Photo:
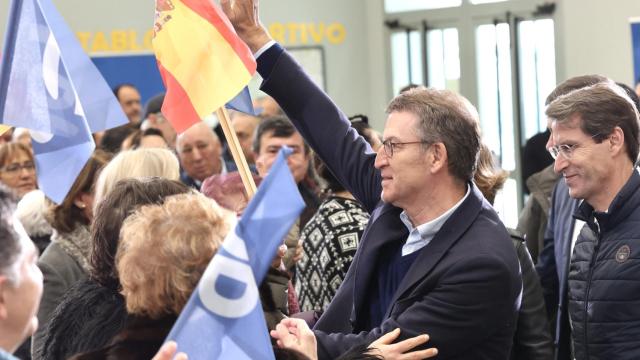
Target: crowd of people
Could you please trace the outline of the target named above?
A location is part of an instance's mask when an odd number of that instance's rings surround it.
[[[636,166],[640,149],[638,95],[631,89],[600,75],[577,76],[561,83],[546,97],[548,130],[531,141],[526,150],[545,161],[542,167],[527,166],[527,198],[517,229],[506,229],[491,204],[510,174],[498,167],[495,157],[482,141],[477,110],[463,97],[453,92],[416,86],[407,87],[386,106],[387,121],[381,134],[369,126],[366,115],[347,117],[260,24],[257,0],[220,1],[237,33],[255,55],[266,96],[254,101],[256,116],[231,111],[230,121],[257,184],[267,175],[283,145],[293,150],[287,162],[306,207],[283,240],[258,291],[276,359],[500,359],[527,360],[640,359],[640,259],[640,174]],[[0,359],[186,359],[178,344],[164,341],[204,271],[250,200],[219,128],[203,121],[177,135],[161,111],[164,95],[157,95],[143,107],[136,86],[124,83],[113,90],[130,123],[95,135],[97,147],[60,204],[53,203],[38,189],[36,167],[27,129],[14,129],[0,139]]]

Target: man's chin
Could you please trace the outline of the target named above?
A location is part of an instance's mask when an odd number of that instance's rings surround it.
[[[392,199],[388,198],[390,197],[386,195],[384,190],[382,190],[381,195],[380,194],[381,200],[385,203],[392,203]]]

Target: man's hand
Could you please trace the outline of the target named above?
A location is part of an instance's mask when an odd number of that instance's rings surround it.
[[[151,360],[186,360],[188,359],[187,355],[183,353],[178,353],[176,356],[177,345],[174,341],[170,341],[162,345],[162,346],[158,352]],[[175,359],[174,357],[175,354]]]
[[[400,329],[396,327],[396,329],[382,336],[371,344],[369,354],[381,356],[383,359],[390,360],[396,359],[401,360],[413,360],[430,358],[436,356],[438,352],[436,348],[432,348],[410,352],[407,352],[419,345],[426,343],[429,339],[428,335],[421,335],[393,344],[391,343],[400,335]]]
[[[258,12],[259,8],[259,0],[221,0],[220,3],[222,9],[227,16],[234,27],[238,35],[249,47],[252,52],[256,52],[272,39],[260,21]]]
[[[312,360],[317,360],[317,345],[315,335],[309,328],[305,321],[301,319],[291,318],[285,318],[270,333],[273,338],[277,340],[278,347],[297,351],[305,355]]]

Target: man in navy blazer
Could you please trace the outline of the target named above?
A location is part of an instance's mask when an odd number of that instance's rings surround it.
[[[309,78],[295,61],[271,39],[257,17],[257,2],[236,0],[233,5],[228,1],[220,2],[239,35],[257,56],[259,72],[265,80],[261,89],[276,100],[306,140],[341,182],[372,214],[352,264],[336,296],[315,327],[319,359],[334,359],[355,345],[372,342],[384,333],[400,327],[403,338],[429,333],[431,339],[428,346],[439,348],[438,359],[508,359],[513,337],[522,286],[517,258],[508,233],[495,212],[472,182],[480,140],[477,112],[467,100],[451,92],[422,88],[406,92],[392,101],[387,110],[389,115],[384,131],[384,145],[377,153],[358,135],[342,112]]]

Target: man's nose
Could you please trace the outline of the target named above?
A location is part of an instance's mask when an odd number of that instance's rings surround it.
[[[388,165],[388,157],[385,152],[384,150],[384,146],[380,146],[377,151],[375,160],[374,164],[375,168],[379,169],[387,165]]]
[[[202,159],[203,158],[202,154],[200,150],[196,148],[194,148],[192,152],[192,156],[194,161],[198,161]]]
[[[559,153],[554,161],[554,172],[558,174],[560,174],[568,165],[568,161],[562,153]]]

